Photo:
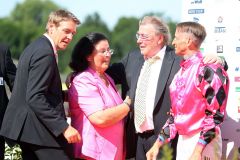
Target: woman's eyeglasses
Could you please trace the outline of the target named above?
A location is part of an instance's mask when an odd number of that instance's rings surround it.
[[[97,49],[97,52],[105,56],[109,55],[108,54],[112,55],[114,52],[114,50],[112,49],[107,49],[109,50],[98,51]]]

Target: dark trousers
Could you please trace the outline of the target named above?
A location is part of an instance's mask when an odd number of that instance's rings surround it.
[[[4,160],[5,146],[5,141],[4,137],[0,136],[0,160]]]
[[[155,142],[157,138],[157,137],[158,136],[154,135],[154,131],[152,130],[153,131],[148,131],[143,133],[139,133],[137,134],[138,136],[137,144],[136,155],[136,160],[146,160],[146,154],[148,151],[152,146]]]
[[[59,147],[52,147],[40,146],[27,143],[23,142],[20,142],[20,147],[22,151],[22,159],[25,160],[73,160],[72,155],[64,149]]]
[[[153,131],[149,131],[142,133],[138,133],[137,147],[136,152],[136,160],[146,160],[146,154],[150,149],[153,145],[157,139],[159,137],[156,135],[154,135],[154,131],[152,130]],[[168,145],[173,149],[172,156],[174,157],[171,159],[175,160],[176,158],[176,148],[178,135],[172,142],[172,143]],[[161,159],[163,154],[161,148],[158,155],[158,159]]]

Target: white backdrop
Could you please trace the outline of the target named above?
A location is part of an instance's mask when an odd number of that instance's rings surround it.
[[[236,154],[239,154],[240,150],[240,0],[182,0],[182,17],[181,21],[194,21],[199,23],[205,26],[207,32],[207,36],[201,47],[202,52],[205,54],[209,53],[216,54],[225,58],[229,66],[228,70],[228,74],[230,79],[230,88],[228,101],[227,108],[227,116],[222,126],[223,148],[223,159],[232,160],[234,156],[235,158],[240,160],[240,156],[236,157]]]

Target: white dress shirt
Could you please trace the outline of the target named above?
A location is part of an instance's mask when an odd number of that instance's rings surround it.
[[[151,67],[151,71],[150,75],[149,84],[150,84],[148,88],[147,87],[146,102],[146,118],[145,120],[140,127],[135,126],[137,133],[141,133],[148,130],[152,130],[154,129],[153,118],[153,114],[155,98],[156,93],[157,89],[158,80],[160,73],[161,68],[163,59],[165,54],[166,46],[164,46],[154,57],[156,56],[159,57],[152,65]],[[143,69],[144,71],[145,63],[147,61],[145,61],[142,67],[139,78],[137,79],[141,79],[142,73]],[[138,91],[139,81],[138,82],[136,92]]]
[[[48,38],[53,48],[56,61],[58,64],[58,55],[56,47],[53,41],[50,36],[46,33],[44,33],[44,36]]]

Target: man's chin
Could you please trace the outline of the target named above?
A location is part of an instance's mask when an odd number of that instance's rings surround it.
[[[143,56],[147,55],[145,54],[147,53],[141,50],[140,51]]]
[[[140,49],[141,54],[144,55],[144,51]]]
[[[65,50],[67,48],[67,44],[66,46],[62,46],[57,49],[59,50]]]

